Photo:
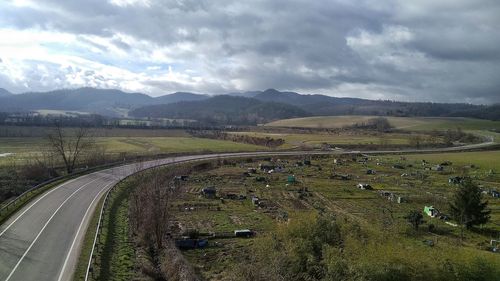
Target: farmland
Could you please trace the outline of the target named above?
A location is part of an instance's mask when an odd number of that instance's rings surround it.
[[[308,249],[307,239],[319,239],[308,236],[318,230],[315,225],[331,228],[330,239],[338,239],[340,244],[324,244],[334,256],[325,254],[318,257],[326,263],[335,261],[338,276],[362,275],[369,280],[378,276],[384,280],[390,275],[407,280],[464,280],[477,273],[475,265],[479,262],[483,264],[483,276],[495,276],[500,262],[497,255],[490,252],[489,241],[496,238],[500,232],[500,199],[485,195],[492,213],[490,222],[472,231],[466,231],[462,239],[460,228],[447,224],[445,220],[425,216],[425,224],[417,231],[413,230],[404,217],[412,210],[422,211],[424,206],[432,205],[446,214],[449,200],[458,187],[447,182],[451,176],[469,176],[486,190],[500,190],[500,152],[479,152],[411,155],[405,156],[383,155],[366,157],[360,155],[301,157],[232,160],[222,162],[207,171],[190,174],[189,180],[181,183],[182,192],[170,209],[174,217],[172,233],[175,237],[190,231],[209,236],[209,247],[182,251],[183,255],[203,280],[245,280],[255,275],[277,280],[276,272],[272,273],[281,260],[287,264],[287,280],[295,279],[292,268],[302,271],[315,262],[310,260],[308,265],[302,264],[300,254]],[[257,234],[252,238],[230,237],[232,232],[238,229],[250,229]],[[216,187],[217,195],[213,198],[200,196],[202,189],[208,186]],[[401,203],[389,200],[381,191],[402,197]],[[429,169],[443,162],[448,162],[441,172]],[[370,184],[373,190],[363,190],[356,187],[358,183]],[[266,166],[282,167],[273,172],[266,172]],[[448,274],[463,276],[458,279],[449,279]],[[261,203],[252,203],[251,197],[259,198]],[[277,251],[269,251],[269,247],[284,247]],[[333,175],[350,175],[346,180]],[[291,243],[306,243],[302,247]]]
[[[96,137],[95,141],[98,146],[104,149],[106,153],[117,155],[123,153],[130,155],[152,155],[160,153],[182,153],[234,151],[249,151],[262,150],[266,148],[258,146],[227,141],[214,140],[188,137]],[[11,155],[0,158],[0,163],[7,164],[13,161],[22,163],[32,158],[41,156],[41,152],[45,151],[48,146],[47,141],[43,138],[33,138],[0,138],[0,153],[14,153]]]
[[[459,127],[464,130],[492,130],[490,129],[500,130],[500,121],[495,121],[457,117],[385,117],[395,129],[401,129],[413,131],[426,131],[452,129]],[[371,119],[378,117],[376,116],[324,116],[320,117],[312,117],[289,119],[279,120],[267,124],[264,126],[281,127],[292,127],[315,128],[340,128],[353,125],[353,124],[366,122]]]
[[[354,132],[332,133],[323,132],[301,133],[277,133],[255,132],[233,132],[230,134],[241,135],[246,135],[259,137],[280,138],[285,140],[285,144],[280,148],[320,148],[322,143],[327,143],[340,146],[345,145],[357,145],[361,146],[372,145],[408,145],[409,141],[410,135],[406,134],[369,132]]]
[[[284,144],[277,149],[320,149],[324,143],[332,146],[361,147],[371,148],[382,147],[409,147],[410,139],[416,136],[420,137],[424,146],[442,145],[443,141],[439,136],[430,137],[428,132],[434,130],[457,129],[469,130],[478,135],[494,137],[498,142],[500,134],[489,130],[500,128],[500,122],[462,118],[421,118],[387,117],[388,122],[396,129],[404,129],[404,131],[386,132],[379,132],[375,130],[347,129],[344,127],[371,121],[375,116],[337,116],[333,117],[316,117],[280,120],[261,127],[248,127],[248,131],[227,132],[231,135],[278,139],[284,139]],[[178,152],[182,153],[193,152],[248,151],[263,150],[267,147],[231,141],[192,137],[186,130],[178,129],[157,129],[95,128],[92,133],[98,146],[110,155],[126,154],[135,155],[147,155]],[[13,160],[19,163],[40,155],[47,146],[45,137],[50,128],[44,127],[0,126],[0,155],[8,154],[0,158],[0,164],[5,164]],[[303,127],[307,130],[282,127]],[[324,130],[329,128],[335,131]],[[68,128],[68,132],[74,129]]]

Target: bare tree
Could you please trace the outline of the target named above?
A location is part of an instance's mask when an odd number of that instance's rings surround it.
[[[94,139],[92,136],[90,128],[83,126],[77,128],[67,129],[69,128],[64,128],[61,122],[56,122],[54,128],[47,134],[47,138],[52,149],[55,154],[60,156],[64,163],[67,173],[70,174],[74,171],[75,166],[84,152],[91,149],[95,145]]]

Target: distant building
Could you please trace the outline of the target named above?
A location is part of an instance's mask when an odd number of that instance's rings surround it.
[[[275,169],[275,165],[272,165],[260,164],[259,167],[261,171],[265,172],[269,172],[271,170]]]
[[[252,200],[252,204],[256,206],[258,206],[260,201],[258,197],[254,196],[251,200]]]
[[[371,185],[363,183],[358,183],[357,187],[362,190],[372,190],[373,188],[372,189]]]
[[[242,230],[236,230],[234,231],[234,235],[237,237],[241,237],[248,238],[254,236],[255,233],[252,231],[248,229],[244,229]]]
[[[179,176],[175,176],[174,179],[176,181],[187,181],[189,177],[190,176],[185,175],[181,175]]]
[[[443,171],[444,169],[445,168],[441,165],[437,165],[433,167],[432,166],[432,170],[437,171]]]
[[[461,184],[464,180],[464,178],[462,177],[457,176],[453,177],[450,177],[448,181],[451,184],[456,184],[454,185]]]
[[[206,248],[204,247],[208,246],[208,240],[206,239],[196,239],[184,238],[182,239],[177,239],[175,242],[177,248],[185,250],[192,249],[201,248]]]
[[[439,213],[439,211],[432,206],[425,206],[424,209],[424,213],[431,217],[436,217]]]
[[[214,186],[210,186],[202,189],[201,194],[206,198],[215,198],[216,196],[217,191],[215,187]]]

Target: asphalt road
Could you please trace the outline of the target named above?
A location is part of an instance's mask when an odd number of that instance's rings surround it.
[[[359,153],[359,151],[340,151],[323,152],[318,151],[298,152],[268,152],[215,154],[177,157],[126,165],[88,174],[66,182],[51,189],[35,199],[17,212],[0,227],[0,280],[20,280],[25,281],[34,280],[38,281],[47,280],[70,280],[76,266],[82,242],[90,220],[99,200],[105,192],[120,180],[127,176],[142,170],[156,166],[185,161],[209,158],[221,158],[266,155],[293,155],[334,153],[339,154]],[[423,150],[425,152],[440,152],[473,149],[492,145],[492,142],[458,148],[434,149]],[[399,153],[403,151],[362,151],[367,154],[376,153]],[[405,153],[422,152],[422,150],[406,150]]]

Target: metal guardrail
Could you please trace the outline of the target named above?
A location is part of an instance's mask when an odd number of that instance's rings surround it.
[[[30,188],[0,208],[0,216],[8,212],[13,208],[14,208],[20,204],[27,202],[20,202],[33,192],[50,184],[61,180],[74,178],[76,176],[82,175],[88,173],[110,167],[118,165],[124,162],[115,162],[111,163],[81,170],[71,174],[57,177],[48,180],[38,184]]]
[[[93,279],[94,278],[93,273],[94,273],[93,266],[92,267],[93,262],[92,261],[96,262],[96,258],[94,255],[94,251],[98,251],[99,250],[97,244],[99,238],[101,234],[101,232],[103,221],[103,215],[106,207],[107,207],[109,199],[109,196],[114,188],[116,187],[118,183],[114,185],[106,192],[106,193],[100,212],[97,225],[92,247],[90,254],[88,263],[84,280],[86,281],[89,279],[89,275],[92,274]]]
[[[103,215],[108,204],[110,195],[114,189],[118,184],[136,173],[127,176],[121,179],[117,182],[107,191],[102,205],[100,211],[95,233],[86,271],[84,280],[88,281],[91,274],[94,280],[94,268],[93,264],[97,263],[97,257],[93,254],[97,251],[99,251],[98,244],[101,234],[102,227],[104,218],[103,219]],[[178,161],[176,162],[170,163],[163,165],[159,166],[173,165],[180,164],[186,162],[203,160],[210,159],[216,159],[209,157],[205,157],[199,159],[193,160]],[[148,168],[137,172],[140,172],[151,168]]]
[[[206,160],[216,160],[221,157],[215,156],[208,156],[206,157],[201,157],[197,159],[183,160],[178,160],[170,163],[162,164],[144,169],[131,174],[121,179],[112,186],[106,193],[100,212],[92,247],[89,258],[85,275],[85,281],[89,280],[91,273],[94,280],[94,269],[93,264],[97,263],[97,258],[98,257],[94,256],[95,251],[99,251],[98,245],[98,241],[100,237],[104,218],[103,216],[106,208],[108,204],[110,195],[114,189],[119,183],[123,181],[129,177],[134,175],[138,172],[142,172],[143,171],[161,166],[165,166],[176,165],[191,162],[196,162]]]
[[[19,202],[25,198],[31,193],[49,184],[59,181],[59,180],[70,179],[75,177],[81,175],[108,168],[122,164],[130,164],[142,161],[147,161],[147,158],[142,159],[141,157],[136,159],[132,159],[128,161],[119,161],[80,170],[71,174],[57,177],[47,180],[36,185],[30,188],[12,200],[1,207],[0,208],[0,216],[1,216],[17,206]],[[163,155],[161,156],[169,157],[176,156],[176,154],[171,155]]]

